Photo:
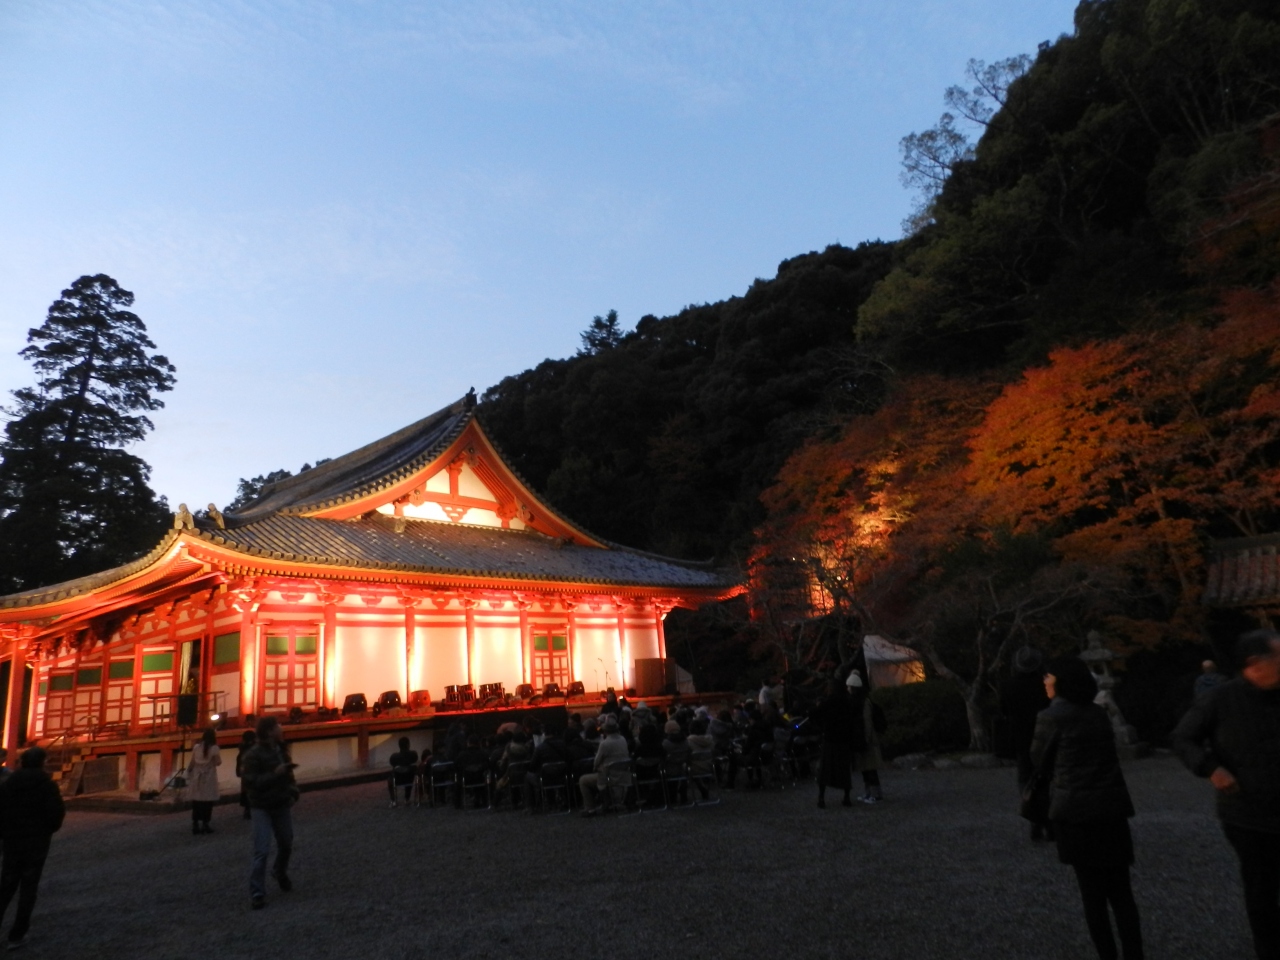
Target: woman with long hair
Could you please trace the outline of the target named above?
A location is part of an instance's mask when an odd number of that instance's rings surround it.
[[[188,789],[192,807],[192,817],[193,835],[213,833],[210,825],[213,806],[220,799],[217,768],[221,764],[220,751],[216,741],[216,731],[211,727],[205,729],[201,739],[193,748],[191,762],[188,768]]]
[[[1043,679],[1051,704],[1038,715],[1031,754],[1037,777],[1049,780],[1048,818],[1053,828],[1060,861],[1073,867],[1080,891],[1089,932],[1101,960],[1115,960],[1119,956],[1111,926],[1112,914],[1125,960],[1143,960],[1143,949],[1138,910],[1131,889],[1130,868],[1135,858],[1128,820],[1135,812],[1119,763],[1114,732],[1106,711],[1093,702],[1098,690],[1094,675],[1082,661],[1072,656],[1050,663]]]

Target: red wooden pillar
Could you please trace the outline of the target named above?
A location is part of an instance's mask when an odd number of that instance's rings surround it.
[[[110,652],[109,647],[110,637],[100,643],[101,660],[100,699],[97,722],[100,726],[106,722],[107,702],[110,678]]]
[[[516,603],[519,613],[519,627],[521,651],[522,683],[527,684],[532,683],[532,642],[528,614],[531,604],[528,600],[518,599]]]
[[[319,598],[324,604],[324,617],[321,667],[324,686],[323,698],[325,707],[332,710],[337,706],[336,702],[336,605],[340,597],[330,593],[322,593]]]
[[[473,668],[475,656],[475,621],[474,610],[479,601],[470,597],[463,597],[461,601],[465,611],[466,653],[467,684],[474,684]]]
[[[621,675],[621,690],[624,696],[627,686],[628,666],[630,662],[630,655],[629,644],[627,639],[625,619],[627,606],[625,599],[621,598],[615,598],[615,605],[617,616],[617,626],[619,649],[619,663]]]
[[[134,655],[132,689],[132,706],[130,720],[130,734],[136,736],[142,733],[141,705],[142,707],[141,685],[143,649],[141,639],[135,635],[133,651]],[[153,713],[155,708],[153,704]]]
[[[570,678],[571,682],[578,679],[575,663],[576,641],[575,602],[566,600],[564,604],[567,614],[567,626],[566,630],[567,652]]]
[[[399,600],[404,606],[405,628],[405,648],[404,652],[405,676],[405,693],[404,702],[407,708],[409,704],[413,685],[412,664],[415,646],[416,624],[415,608],[417,600],[411,597],[403,597]]]
[[[8,753],[7,762],[10,767],[17,767],[22,744],[17,740],[22,720],[22,693],[26,670],[28,642],[25,638],[20,637],[14,640],[9,683],[8,704],[5,721],[4,746]],[[35,689],[33,676],[32,702],[39,691]]]
[[[136,791],[138,788],[138,769],[139,755],[136,749],[131,748],[126,750],[125,759],[125,771],[126,789],[130,791]]]
[[[240,714],[242,718],[250,714],[256,714],[256,680],[259,660],[256,616],[255,611],[256,603],[246,603],[242,612],[241,635],[241,693]]]
[[[665,660],[667,655],[666,650],[664,623],[664,616],[665,612],[663,605],[655,602],[653,606],[658,648],[658,656]]]

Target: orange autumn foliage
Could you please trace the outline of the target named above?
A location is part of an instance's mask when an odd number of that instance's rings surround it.
[[[1196,637],[1202,614],[1198,602],[1207,538],[1258,534],[1280,526],[1280,284],[1266,290],[1233,291],[1214,316],[1157,331],[1061,349],[1002,389],[969,380],[926,377],[905,381],[877,414],[854,418],[837,437],[811,442],[790,459],[764,498],[769,517],[759,532],[755,562],[784,556],[802,565],[830,599],[846,593],[850,607],[872,620],[903,599],[902,584],[913,576],[917,601],[940,557],[962,540],[989,539],[999,530],[1050,538],[1063,564],[1109,569],[1134,597],[1131,616],[1110,624],[1136,641],[1150,643],[1166,636]]]

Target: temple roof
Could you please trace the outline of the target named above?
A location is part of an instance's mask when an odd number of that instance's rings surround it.
[[[474,394],[469,394],[460,400],[383,438],[296,475],[265,486],[258,498],[236,511],[225,514],[228,525],[233,526],[276,514],[305,514],[364,497],[416,472],[443,453],[474,418]]]
[[[172,529],[150,553],[134,562],[79,579],[0,597],[0,611],[91,604],[100,591],[126,591],[182,581],[193,569],[276,569],[283,575],[344,577],[332,568],[428,579],[550,584],[650,589],[706,597],[733,595],[740,588],[736,576],[707,564],[677,560],[610,543],[565,519],[537,496],[501,454],[476,419],[474,393],[380,440],[297,475],[264,487],[259,497],[239,510],[196,520],[182,509]],[[498,527],[413,518],[385,512],[423,495],[423,478],[464,460],[483,469],[497,496],[519,512],[522,524]]]
[[[204,538],[252,555],[290,561],[378,569],[519,580],[550,580],[588,584],[716,589],[733,583],[707,564],[683,562],[621,547],[605,548],[578,545],[532,532],[460,524],[414,521],[398,524],[393,517],[372,513],[351,522],[280,514],[234,528],[202,532]]]
[[[1273,534],[1261,536],[1221,540],[1214,543],[1203,599],[1207,605],[1220,607],[1263,607],[1280,605],[1280,535]]]

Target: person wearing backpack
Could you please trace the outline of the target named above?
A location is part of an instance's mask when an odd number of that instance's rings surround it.
[[[855,767],[861,774],[864,784],[864,795],[858,798],[863,804],[876,804],[883,800],[879,775],[879,770],[883,763],[879,740],[879,736],[887,730],[887,719],[882,708],[871,700],[859,671],[854,668],[846,679],[846,685],[855,705],[860,705],[865,735],[865,746],[854,755]]]

